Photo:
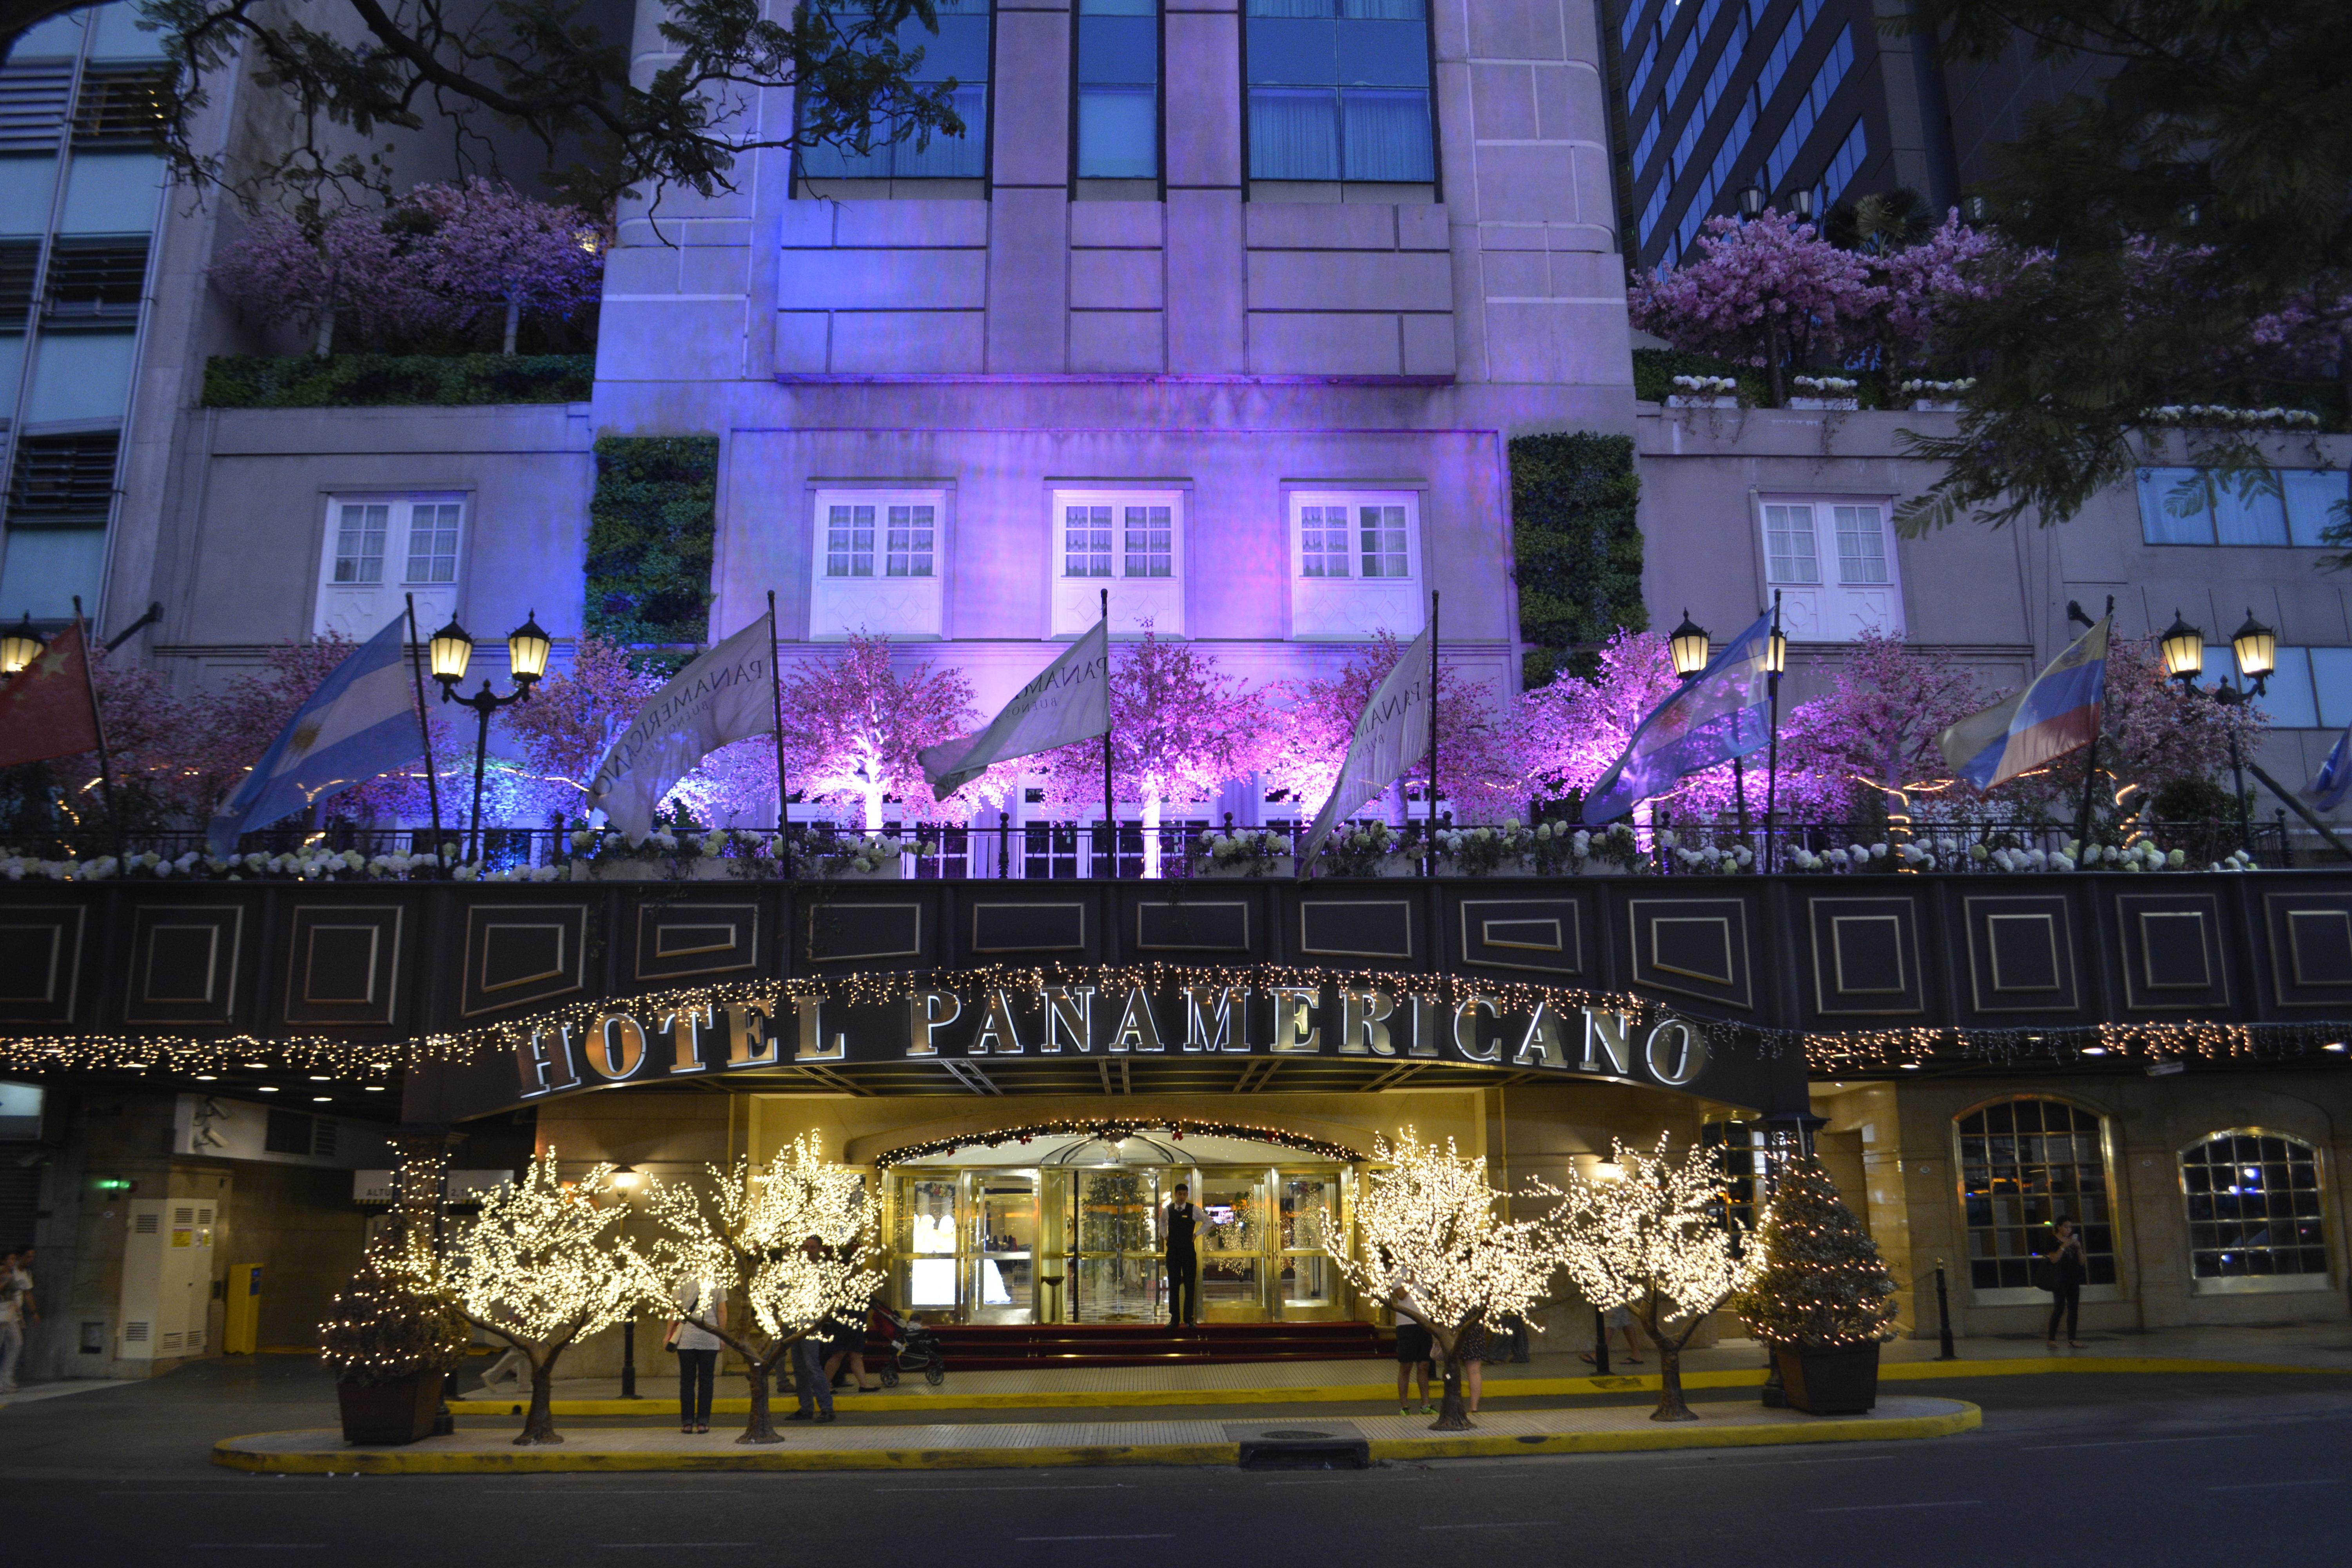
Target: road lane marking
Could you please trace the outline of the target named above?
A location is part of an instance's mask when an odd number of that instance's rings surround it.
[[[2246,1433],[2158,1437],[2084,1443],[2022,1447],[2015,1451],[2023,1452],[2070,1451],[2074,1449],[2210,1441],[2243,1440],[2254,1435]]]
[[[1981,1506],[1981,1500],[1949,1500],[1817,1508],[1808,1510],[1813,1513],[1827,1513],[1854,1511],[1873,1511],[1973,1506]]]
[[[1761,1468],[1777,1466],[1833,1464],[1861,1462],[1881,1462],[1891,1460],[1895,1456],[1885,1454],[1814,1458],[1738,1461],[1719,1463],[1658,1466],[1654,1468],[1662,1471],[1706,1469],[1711,1470],[1737,1468]]]
[[[1176,1538],[1172,1532],[1161,1533],[1112,1534],[1087,1534],[1017,1537],[1015,1542],[1054,1542],[1112,1541],[1160,1540]]]
[[[1556,1527],[1556,1521],[1484,1521],[1468,1523],[1423,1525],[1418,1528],[1423,1531],[1492,1529],[1503,1529]]]
[[[1135,1489],[1132,1483],[1111,1483],[1108,1484],[1036,1485],[993,1487],[976,1486],[872,1489],[877,1494],[907,1494],[1033,1491],[1086,1491],[1106,1489]]]
[[[2242,1483],[2208,1486],[2208,1491],[2228,1491],[2335,1485],[2342,1484],[2342,1478],[2321,1478],[2313,1479],[2285,1480],[2254,1483]]]

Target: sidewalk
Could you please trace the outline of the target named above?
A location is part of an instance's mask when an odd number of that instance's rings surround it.
[[[784,1427],[786,1441],[773,1446],[740,1445],[723,1429],[698,1437],[649,1428],[562,1428],[562,1445],[518,1447],[509,1429],[467,1430],[400,1447],[351,1448],[333,1431],[267,1432],[215,1444],[215,1463],[232,1468],[278,1474],[420,1474],[646,1470],[783,1470],[1045,1467],[1152,1464],[1237,1465],[1243,1442],[1259,1437],[1362,1438],[1371,1461],[1549,1453],[1584,1453],[1925,1438],[1975,1428],[1982,1418],[1978,1406],[1958,1400],[1885,1396],[1867,1417],[1819,1417],[1742,1403],[1704,1405],[1699,1421],[1653,1423],[1644,1409],[1616,1408],[1480,1414],[1469,1433],[1433,1434],[1428,1417],[1373,1416],[1276,1426],[1209,1420],[808,1427]]]
[[[839,1394],[845,1408],[866,1410],[1104,1409],[1271,1404],[1378,1403],[1394,1399],[1394,1363],[1352,1360],[1174,1365],[1137,1368],[1065,1368],[957,1373],[935,1388],[913,1376],[881,1393]],[[1883,1381],[2058,1373],[2268,1372],[2352,1373],[2352,1323],[2245,1329],[2198,1329],[2088,1336],[2084,1351],[2049,1352],[2038,1338],[1977,1338],[1956,1342],[1957,1362],[1938,1363],[1937,1340],[1898,1339],[1882,1347]],[[1597,1378],[1572,1348],[1538,1339],[1528,1364],[1488,1363],[1484,1372],[1486,1398],[1562,1397],[1656,1388],[1656,1355],[1646,1349],[1638,1365],[1612,1352],[1612,1377]],[[562,1415],[662,1415],[674,1391],[674,1363],[666,1356],[639,1370],[637,1401],[622,1401],[618,1379],[563,1379],[555,1384],[555,1412]],[[1683,1384],[1692,1389],[1753,1386],[1764,1381],[1764,1349],[1750,1340],[1731,1340],[1683,1356]],[[519,1414],[528,1385],[515,1392],[474,1390],[450,1405],[459,1415]],[[748,1410],[747,1395],[718,1398],[714,1412],[739,1415]]]

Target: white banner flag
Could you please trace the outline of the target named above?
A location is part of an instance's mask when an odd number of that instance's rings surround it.
[[[1080,637],[1065,654],[1023,688],[982,731],[920,750],[919,760],[938,800],[942,800],[998,762],[1049,751],[1109,731],[1108,619]]]
[[[1357,721],[1342,767],[1298,857],[1298,873],[1305,875],[1318,849],[1339,824],[1384,790],[1428,752],[1433,697],[1431,659],[1433,627],[1426,628],[1402,655],[1367,702]]]
[[[602,760],[587,792],[587,805],[599,809],[635,844],[651,832],[654,809],[679,778],[713,750],[740,739],[774,732],[776,695],[769,616],[764,615],[697,658],[650,699]]]

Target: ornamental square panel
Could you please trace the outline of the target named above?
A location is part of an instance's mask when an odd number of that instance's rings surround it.
[[[511,906],[476,906],[467,911],[467,945],[460,1012],[467,1017],[546,1001],[582,989],[584,975],[586,907],[582,904],[540,904]]]
[[[1370,959],[1412,962],[1415,954],[1413,908],[1411,900],[1339,899],[1305,899],[1299,905],[1299,953],[1303,958]]]
[[[2126,1007],[2133,1011],[2195,1012],[2228,1009],[2231,1000],[2219,899],[2210,893],[2117,894],[2116,907]]]
[[[2277,1003],[2282,1008],[2352,1007],[2352,894],[2316,889],[2266,893],[2263,902],[2265,929],[2271,951],[2272,977]]]
[[[818,964],[924,958],[926,952],[923,904],[915,901],[864,902],[823,896],[808,900],[803,909],[803,929],[806,961]]]
[[[1825,1017],[1893,1016],[1919,1015],[1927,1009],[1926,980],[1920,959],[1917,906],[1906,897],[1870,898],[1816,897],[1806,900],[1811,950],[1814,1012]]]
[[[2076,1014],[2083,1009],[2074,942],[2074,906],[2064,895],[1965,898],[1963,901],[1973,1011],[1981,1014]]]
[[[134,911],[124,1021],[137,1025],[226,1025],[233,1020],[237,998],[244,909],[235,906],[147,906]]]
[[[1160,902],[1145,901],[1137,903],[1135,947],[1141,952],[1217,952],[1245,956],[1251,952],[1251,906],[1247,900],[1186,900]]]
[[[1459,905],[1462,962],[1474,967],[1524,971],[1561,978],[1574,977],[1584,973],[1581,910],[1572,899],[1463,900]]]
[[[974,901],[971,907],[971,951],[974,955],[1035,954],[1087,954],[1090,950],[1087,902],[1078,900],[1025,901]]]
[[[394,905],[297,905],[292,912],[288,933],[284,1016],[289,1026],[388,1026],[395,1021],[405,911]]]
[[[1633,953],[1633,981],[1640,987],[1694,996],[1744,1010],[1753,1010],[1753,968],[1746,901],[1736,899],[1633,900],[1628,902]]]
[[[87,911],[75,905],[29,905],[8,908],[0,917],[0,1023],[62,1025],[73,1023]]]
[[[760,950],[760,914],[757,903],[648,900],[638,905],[635,974],[638,983],[656,983],[699,975],[737,972],[756,967]]]

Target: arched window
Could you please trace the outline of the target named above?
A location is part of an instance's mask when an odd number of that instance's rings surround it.
[[[2053,1099],[2017,1096],[1962,1114],[1956,1121],[1972,1288],[1979,1290],[2031,1289],[2032,1259],[2048,1247],[2049,1226],[2060,1218],[2074,1218],[2084,1240],[2089,1285],[2113,1285],[2116,1280],[2112,1203],[2104,1156],[2100,1117],[2092,1111]]]
[[[2295,1138],[2251,1129],[2216,1133],[2181,1152],[2181,1173],[2189,1231],[2193,1279],[2204,1281],[2326,1276],[2327,1267],[2317,1152],[2312,1145]]]

